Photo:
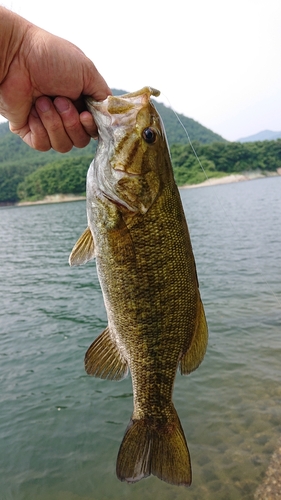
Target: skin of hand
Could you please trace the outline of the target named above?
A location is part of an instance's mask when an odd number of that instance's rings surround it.
[[[60,152],[67,152],[74,146],[81,148],[86,146],[89,142],[91,137],[97,137],[97,128],[90,113],[86,110],[82,96],[88,95],[97,100],[104,100],[111,92],[105,81],[93,64],[78,47],[35,26],[19,16],[0,6],[0,45],[4,51],[2,62],[0,66],[0,113],[10,121],[10,131],[19,135],[32,148],[42,151],[46,151],[52,148]]]

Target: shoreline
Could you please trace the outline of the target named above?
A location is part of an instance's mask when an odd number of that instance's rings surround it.
[[[197,184],[186,185],[180,186],[180,189],[191,189],[195,188],[212,186],[217,185],[233,183],[259,179],[270,177],[281,176],[281,168],[278,168],[277,171],[267,171],[266,173],[254,172],[250,172],[242,174],[232,174],[217,178],[210,178],[201,183]]]
[[[56,194],[54,195],[49,195],[45,197],[41,200],[33,201],[25,201],[19,202],[14,204],[14,206],[19,206],[40,205],[44,204],[61,203],[66,202],[81,201],[86,200],[86,196],[82,196],[70,194],[69,195],[63,194]]]
[[[262,174],[259,172],[250,172],[242,174],[232,174],[217,178],[211,178],[207,179],[203,182],[198,184],[188,184],[180,186],[179,185],[179,189],[191,189],[203,187],[207,187],[216,185],[220,185],[232,183],[241,182],[265,178],[270,177],[281,176],[281,168],[278,168],[277,171],[267,172]],[[82,196],[70,194],[56,194],[54,195],[49,195],[41,200],[35,201],[24,201],[13,204],[13,206],[22,207],[20,206],[39,205],[46,204],[67,202],[80,201],[86,200],[86,196]]]
[[[254,500],[280,500],[281,496],[281,478],[280,474],[281,454],[281,439],[279,439],[277,447],[272,456],[264,478],[260,486],[256,490],[254,496]]]

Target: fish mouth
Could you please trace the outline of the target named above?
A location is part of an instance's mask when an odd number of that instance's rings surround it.
[[[129,123],[134,124],[135,120],[136,112],[148,103],[151,96],[156,97],[160,96],[160,91],[147,85],[138,91],[117,96],[110,95],[103,101],[96,101],[88,95],[85,99],[85,102],[88,109],[94,117],[96,123],[98,127],[99,135],[101,135],[101,130],[110,126],[113,127],[119,127],[124,124],[127,127]]]
[[[125,114],[137,105],[141,105],[149,100],[150,96],[157,97],[160,95],[160,91],[150,86],[146,86],[139,90],[131,93],[126,93],[118,96],[110,95],[103,101],[96,101],[90,96],[85,97],[85,101],[88,108],[91,113],[93,109],[99,110],[103,113],[106,112],[111,115],[120,115]]]

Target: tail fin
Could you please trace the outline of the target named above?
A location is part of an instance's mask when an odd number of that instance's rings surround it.
[[[130,421],[118,453],[116,470],[118,479],[130,483],[134,483],[152,474],[169,484],[190,486],[192,477],[190,459],[189,453],[185,438],[180,421],[174,408],[173,407],[174,419],[165,424],[159,423],[154,419],[149,418]]]

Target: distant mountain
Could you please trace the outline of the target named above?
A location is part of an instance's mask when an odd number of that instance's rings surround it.
[[[275,140],[281,138],[281,131],[279,132],[267,130],[265,130],[256,134],[246,137],[238,139],[237,142],[245,143],[246,142],[264,141],[267,140]]]

